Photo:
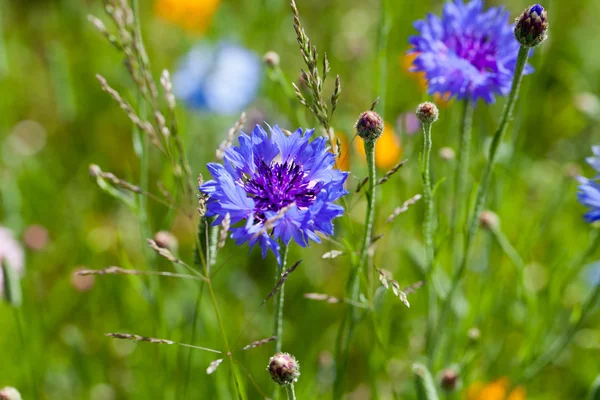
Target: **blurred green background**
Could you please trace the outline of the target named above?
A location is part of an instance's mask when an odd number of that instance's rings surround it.
[[[111,265],[146,270],[145,242],[136,213],[101,191],[87,173],[91,163],[137,184],[140,166],[133,147],[131,123],[115,102],[101,90],[94,74],[100,73],[131,102],[137,95],[119,54],[86,20],[90,13],[108,22],[100,0],[0,0],[0,225],[9,228],[26,247],[26,272],[22,281],[24,302],[19,309],[0,302],[0,386],[17,386],[25,399],[232,399],[227,361],[210,377],[204,372],[216,355],[174,346],[118,341],[103,336],[108,332],[128,332],[221,349],[221,340],[210,301],[195,282],[161,279],[156,308],[146,297],[144,277],[105,276],[90,280],[72,277],[77,268],[101,269]],[[576,202],[576,182],[570,177],[578,168],[589,177],[593,172],[583,162],[600,138],[600,60],[598,19],[600,4],[597,0],[554,0],[546,3],[551,26],[550,39],[534,52],[531,62],[537,72],[526,78],[496,173],[489,207],[500,216],[502,230],[528,266],[524,282],[491,233],[482,231],[450,327],[452,341],[445,343],[446,363],[437,363],[434,375],[450,364],[462,364],[463,389],[447,398],[505,400],[498,379],[514,380],[521,368],[547,347],[576,315],[591,287],[585,273],[571,275],[566,266],[586,248],[592,229],[581,219],[585,209]],[[374,79],[382,54],[377,48],[380,18],[379,1],[298,0],[302,21],[313,42],[329,56],[332,72],[341,76],[343,91],[333,125],[352,142],[354,120],[380,95],[386,95],[382,111],[409,163],[380,190],[375,233],[386,235],[378,242],[373,264],[390,271],[403,287],[422,279],[422,204],[418,204],[389,225],[384,221],[402,202],[421,191],[418,160],[422,137],[397,129],[395,120],[427,97],[415,76],[407,72],[405,56],[413,21],[430,12],[439,13],[443,2],[396,0],[386,10],[391,29],[385,56],[387,75],[379,84]],[[178,60],[198,41],[232,40],[261,56],[269,50],[277,51],[285,75],[296,82],[303,64],[296,41],[289,4],[283,0],[217,0],[215,12],[177,13],[177,3],[195,3],[202,11],[207,1],[139,1],[144,37],[156,79],[163,69],[175,70]],[[286,285],[284,350],[297,356],[303,372],[296,388],[299,399],[329,398],[334,377],[333,354],[343,305],[305,300],[303,293],[314,292],[343,296],[349,265],[348,258],[322,259],[323,253],[337,248],[329,241],[306,250],[293,245],[290,260],[305,260]],[[410,295],[410,310],[390,293],[384,293],[377,313],[389,351],[384,353],[375,346],[366,323],[355,337],[347,380],[348,398],[414,398],[411,365],[423,352],[426,290]],[[230,341],[238,347],[271,335],[272,304],[258,307],[273,285],[275,258],[228,243],[216,262],[223,267],[213,281]],[[528,399],[583,399],[600,370],[600,314],[597,307],[562,355],[524,388]],[[177,114],[193,173],[207,175],[205,163],[214,160],[214,151],[238,117],[189,110],[179,101]],[[444,179],[436,194],[441,235],[447,230],[454,162],[436,156],[443,146],[457,147],[460,104],[452,102],[441,107],[441,116],[433,131],[433,181]],[[286,97],[264,68],[258,95],[246,113],[294,130],[297,122]],[[237,354],[248,399],[260,398],[274,389],[265,368],[273,348],[268,345]],[[179,256],[191,264],[196,227],[188,220],[158,204],[150,203],[151,231],[170,230],[179,240]],[[485,149],[502,109],[503,99],[490,107],[480,104],[476,108],[471,172],[477,177],[485,160]],[[336,240],[358,243],[364,212],[364,198],[352,193],[346,202],[351,207],[337,225]],[[349,190],[367,174],[363,160],[351,145]],[[164,179],[170,166],[154,152],[151,157],[151,191],[159,193],[154,182]],[[514,17],[529,4],[523,0],[487,1],[486,6],[504,4]],[[497,394],[477,394],[475,387],[496,381]],[[475,326],[482,333],[477,343],[470,343],[467,332]],[[519,293],[525,290],[537,299],[526,304]],[[600,259],[600,251],[593,251],[587,263]],[[156,261],[164,271],[172,267],[162,259]],[[446,285],[447,273],[434,284]],[[314,127],[318,124],[309,114],[304,115]],[[441,262],[448,274],[451,264]]]

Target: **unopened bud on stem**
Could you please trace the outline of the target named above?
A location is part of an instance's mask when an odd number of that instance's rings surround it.
[[[418,118],[422,124],[429,124],[433,123],[437,120],[439,116],[439,112],[437,107],[434,103],[426,102],[421,104],[417,107],[416,114]]]
[[[283,386],[296,383],[300,375],[298,362],[293,356],[287,353],[278,353],[271,357],[267,368],[273,381]]]
[[[362,139],[367,140],[376,140],[383,134],[384,124],[383,120],[379,114],[373,111],[367,111],[362,113],[358,120],[356,124],[357,133]]]
[[[540,4],[534,4],[525,10],[521,16],[516,21],[514,32],[516,38],[522,46],[529,47],[534,47],[546,40],[548,27],[546,10]]]

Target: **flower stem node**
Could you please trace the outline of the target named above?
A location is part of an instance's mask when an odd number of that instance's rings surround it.
[[[526,47],[535,47],[544,41],[547,37],[548,24],[547,21],[547,12],[540,4],[534,4],[525,10],[521,16],[516,21],[514,32],[516,38],[520,44]]]
[[[382,117],[377,113],[373,111],[367,111],[362,113],[358,120],[356,124],[357,133],[362,139],[367,140],[376,140],[382,135],[384,128],[384,123]]]
[[[421,104],[417,107],[416,114],[418,118],[422,124],[429,124],[433,123],[437,121],[439,116],[439,111],[437,107],[434,103],[426,102]]]
[[[287,353],[278,353],[271,357],[267,368],[272,379],[281,386],[290,385],[296,382],[300,375],[299,368],[299,364],[293,356]]]

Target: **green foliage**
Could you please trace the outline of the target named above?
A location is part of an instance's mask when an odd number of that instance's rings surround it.
[[[87,20],[88,13],[104,18],[101,1],[62,0],[0,1],[0,223],[24,240],[25,228],[37,223],[48,229],[50,242],[41,249],[27,247],[25,275],[18,278],[3,265],[4,297],[0,304],[0,387],[16,386],[26,399],[232,399],[239,389],[249,399],[268,397],[275,388],[264,368],[273,352],[273,342],[243,351],[245,345],[272,335],[274,301],[260,305],[275,285],[276,260],[228,241],[218,253],[209,275],[220,312],[224,336],[206,282],[147,276],[96,276],[94,281],[79,281],[72,272],[82,267],[98,270],[111,266],[146,271],[174,271],[171,261],[154,255],[145,240],[159,230],[173,231],[180,244],[172,255],[203,272],[211,239],[204,218],[198,219],[195,203],[173,208],[158,183],[180,204],[185,189],[159,150],[149,150],[144,168],[137,155],[143,153],[142,134],[134,144],[130,119],[96,81],[99,72],[129,104],[138,105],[138,92],[123,64],[123,57]],[[576,167],[589,177],[594,173],[584,163],[592,144],[600,143],[600,61],[598,21],[600,2],[555,0],[549,6],[551,34],[531,59],[536,73],[525,77],[512,120],[499,147],[486,207],[496,212],[501,222],[497,230],[477,232],[463,283],[456,289],[448,321],[433,332],[443,338],[418,387],[438,391],[433,377],[450,364],[460,364],[462,391],[449,398],[461,399],[472,384],[506,378],[525,387],[528,400],[584,399],[598,373],[599,304],[588,305],[590,267],[600,259],[596,232],[582,221],[583,209],[575,199],[577,184],[568,174]],[[336,1],[302,0],[298,5],[302,24],[322,55],[326,52],[331,75],[324,80],[322,60],[309,66],[320,70],[322,81],[303,93],[308,105],[320,111],[320,121],[296,101],[292,81],[302,90],[298,77],[305,63],[300,53],[288,2],[271,0],[223,1],[209,30],[201,38],[157,17],[151,1],[140,1],[143,35],[155,82],[164,68],[173,72],[179,59],[197,40],[233,39],[260,54],[276,50],[280,66],[264,76],[259,97],[246,112],[250,122],[259,113],[270,123],[294,130],[303,120],[310,127],[330,124],[336,132],[344,132],[351,140],[349,191],[369,173],[352,140],[355,118],[382,95],[378,110],[393,127],[397,116],[431,98],[402,66],[414,20],[441,9],[442,1],[394,1],[356,0]],[[435,273],[423,288],[407,294],[410,310],[374,280],[360,283],[373,287],[372,304],[359,295],[356,314],[360,317],[349,352],[343,391],[356,398],[417,399],[412,365],[424,355],[430,285],[443,301],[453,273],[452,247],[465,241],[461,224],[454,238],[451,218],[456,162],[436,156],[442,147],[458,148],[463,105],[455,102],[440,108],[440,118],[432,129],[431,180],[434,184]],[[330,398],[334,386],[336,338],[346,307],[355,300],[343,298],[349,271],[362,247],[366,203],[365,188],[342,201],[347,214],[336,222],[336,236],[307,248],[290,246],[289,265],[303,259],[302,265],[285,283],[283,351],[296,355],[303,372],[295,388],[297,399]],[[423,142],[420,134],[412,136],[396,128],[407,163],[377,189],[374,226],[375,254],[366,267],[389,271],[402,290],[424,280],[423,202],[416,202],[388,223],[388,217],[407,200],[422,192],[418,155]],[[191,111],[178,103],[175,115],[193,180],[201,172],[207,180],[206,162],[215,161],[215,151],[239,116],[222,117]],[[473,111],[472,144],[464,201],[473,204],[491,139],[506,100],[491,106],[477,104]],[[222,355],[191,348],[107,338],[110,333],[123,332],[215,349]],[[90,163],[153,195],[144,197],[104,176],[89,177]],[[545,352],[561,343],[566,332],[572,338],[558,357],[546,363]],[[511,0],[502,2],[515,18],[528,3]],[[327,293],[327,302],[304,298],[305,293]],[[587,318],[570,331],[583,309],[589,309]],[[210,376],[205,371],[217,359],[224,360]],[[14,310],[15,296],[22,286],[21,307]],[[482,332],[476,341],[468,333],[473,327]],[[140,225],[140,206],[147,211],[146,221]],[[160,107],[169,120],[168,105],[160,99]],[[529,379],[522,379],[525,370],[537,372]],[[232,358],[227,357],[223,336],[231,349]],[[321,258],[334,250],[343,254]],[[590,398],[598,398],[596,384]]]

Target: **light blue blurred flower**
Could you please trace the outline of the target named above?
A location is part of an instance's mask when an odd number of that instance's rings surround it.
[[[597,181],[600,177],[600,175],[596,175],[592,180],[581,176],[576,177],[579,183],[580,183],[577,195],[579,202],[590,209],[584,216],[586,222],[591,223],[600,220],[600,185]],[[592,146],[593,157],[588,157],[586,160],[590,166],[592,166],[596,171],[600,173],[600,146]]]
[[[189,108],[201,110],[227,115],[239,113],[253,101],[257,94],[260,85],[261,75],[261,60],[256,54],[245,48],[229,42],[220,42],[216,45],[208,42],[203,42],[195,46],[191,50],[183,59],[173,77],[174,92],[177,98],[182,99]]]

